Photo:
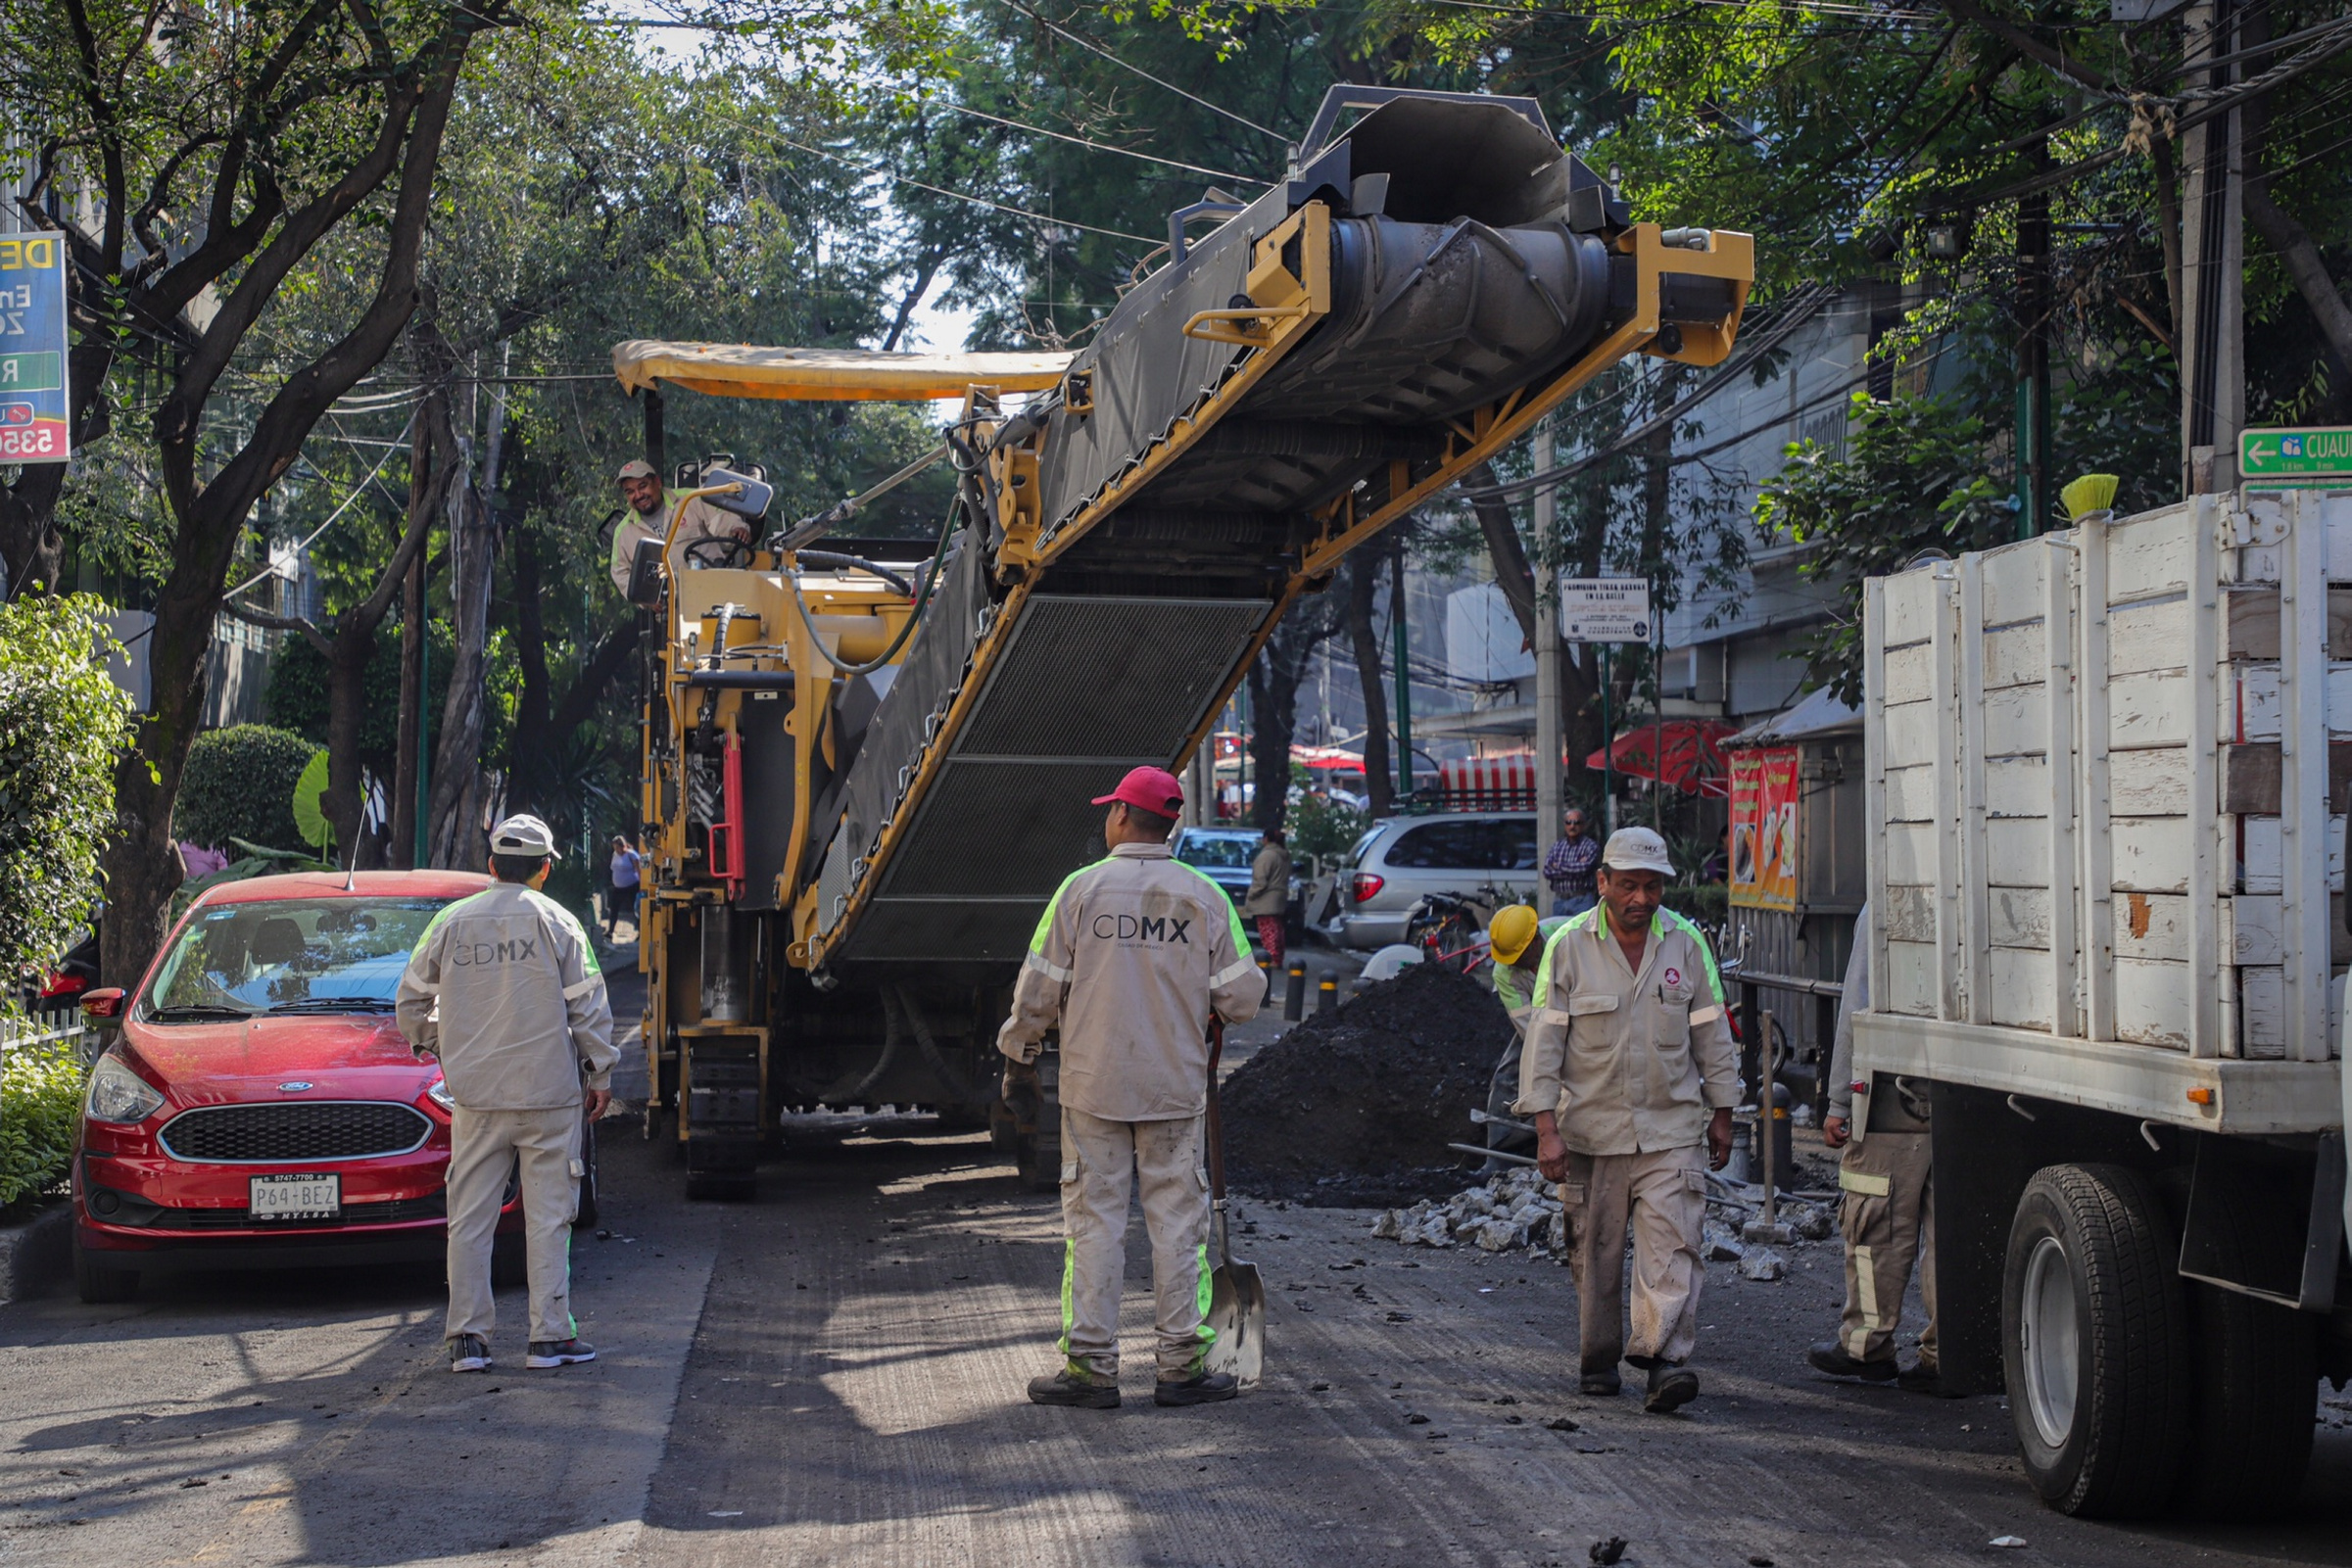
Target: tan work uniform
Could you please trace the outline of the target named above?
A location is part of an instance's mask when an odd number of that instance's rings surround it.
[[[1569,1233],[1569,1259],[1579,1298],[1581,1367],[1585,1374],[1614,1373],[1618,1360],[1682,1362],[1695,1347],[1703,1267],[1700,1247],[1704,1209],[1704,1133],[1711,1111],[1735,1107],[1739,1098],[1737,1060],[1711,954],[1696,927],[1664,909],[1655,916],[1638,972],[1630,966],[1600,906],[1575,917],[1549,940],[1535,985],[1535,1013],[1522,1058],[1517,1113],[1554,1112],[1569,1162],[1560,1194]],[[1624,1330],[1623,1249],[1629,1221],[1636,1249],[1631,1339]]]
[[[577,1210],[583,1088],[606,1089],[615,1061],[608,998],[593,948],[578,923],[561,906],[518,883],[502,882],[440,911],[419,940],[399,985],[395,1008],[400,1028],[413,1046],[438,1056],[454,1108],[446,1193],[450,1301],[446,1336],[489,1335],[495,1323],[490,1256],[508,1173],[519,1166],[534,1342],[568,1340],[577,1333],[569,1306],[569,1234]]]
[[[1856,1361],[1893,1360],[1910,1275],[1916,1260],[1926,1320],[1919,1339],[1919,1369],[1932,1375],[1939,1366],[1931,1140],[1925,1098],[1908,1092],[1903,1081],[1881,1073],[1875,1094],[1865,1090],[1860,1114],[1867,1133],[1845,1146],[1839,1175],[1847,1291],[1838,1340]],[[1855,1119],[1851,1015],[1869,1005],[1870,914],[1866,905],[1856,925],[1854,947],[1846,973],[1833,1048],[1827,1115]]]
[[[683,491],[665,490],[661,505],[650,515],[631,510],[615,529],[609,566],[616,589],[626,597],[640,541],[664,538]],[[688,547],[696,542],[712,539],[748,539],[750,525],[744,519],[713,505],[706,498],[688,501],[667,557],[672,575],[693,565],[687,558]]]
[[[1119,1364],[1118,1324],[1131,1173],[1140,1178],[1140,1196],[1152,1247],[1159,1374],[1172,1380],[1196,1373],[1212,1332],[1203,1324],[1210,1293],[1205,1249],[1210,1214],[1201,1137],[1211,1014],[1232,1024],[1248,1021],[1259,1008],[1263,985],[1237,915],[1224,891],[1159,843],[1127,843],[1065,880],[1040,921],[1016,984],[1013,1011],[999,1034],[999,1050],[1018,1061],[1033,1061],[1043,1034],[1059,1025],[1063,1161],[1061,1182],[1066,1237],[1061,1351],[1070,1366],[1097,1380],[1116,1379]]]

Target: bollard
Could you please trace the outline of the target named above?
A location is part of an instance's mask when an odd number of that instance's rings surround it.
[[[1287,969],[1283,1020],[1288,1022],[1298,1022],[1303,1014],[1306,992],[1306,970],[1303,962],[1290,964]]]
[[[1320,1014],[1334,1011],[1338,1004],[1338,984],[1335,976],[1327,974],[1320,979],[1318,989],[1317,1013]]]
[[[1271,958],[1261,956],[1256,961],[1264,981],[1264,990],[1260,1004],[1262,1008],[1272,1002],[1273,995],[1273,966]]]

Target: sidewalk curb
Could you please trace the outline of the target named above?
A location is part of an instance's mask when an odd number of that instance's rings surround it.
[[[72,1204],[60,1198],[24,1220],[0,1227],[0,1303],[18,1302],[43,1293],[66,1278],[71,1268],[70,1250]]]

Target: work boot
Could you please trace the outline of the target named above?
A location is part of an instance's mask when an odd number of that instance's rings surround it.
[[[1613,1398],[1620,1394],[1622,1385],[1620,1375],[1613,1369],[1599,1371],[1588,1371],[1582,1374],[1580,1380],[1580,1394],[1591,1397]]]
[[[542,1369],[596,1360],[597,1353],[595,1347],[575,1337],[559,1341],[534,1341],[529,1345],[525,1363],[528,1368]]]
[[[1164,1406],[1181,1406],[1223,1402],[1234,1399],[1239,1391],[1236,1377],[1226,1373],[1201,1371],[1184,1378],[1161,1378],[1155,1383],[1154,1403]]]
[[[1700,1381],[1697,1372],[1679,1364],[1659,1361],[1650,1366],[1644,1409],[1651,1413],[1669,1413],[1696,1399],[1700,1392]]]
[[[1028,1386],[1029,1400],[1037,1404],[1101,1409],[1118,1408],[1121,1404],[1121,1396],[1115,1380],[1100,1378],[1074,1365],[1067,1365],[1057,1373],[1032,1379]]]
[[[1817,1343],[1807,1351],[1806,1359],[1812,1367],[1832,1376],[1856,1378],[1869,1383],[1884,1383],[1897,1380],[1897,1364],[1892,1355],[1882,1359],[1863,1360],[1853,1357],[1839,1341]]]
[[[1959,1398],[1958,1392],[1947,1388],[1942,1381],[1939,1366],[1922,1360],[1900,1371],[1896,1378],[1898,1387],[1908,1392],[1921,1393],[1941,1398]]]
[[[448,1341],[450,1359],[450,1371],[454,1373],[485,1372],[492,1364],[486,1342],[481,1335],[465,1334],[453,1337]]]

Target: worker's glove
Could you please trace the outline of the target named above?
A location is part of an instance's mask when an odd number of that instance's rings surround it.
[[[1037,1070],[1033,1063],[1009,1058],[1000,1078],[1000,1094],[1007,1106],[1013,1109],[1017,1120],[1033,1120],[1036,1108],[1040,1102]]]

